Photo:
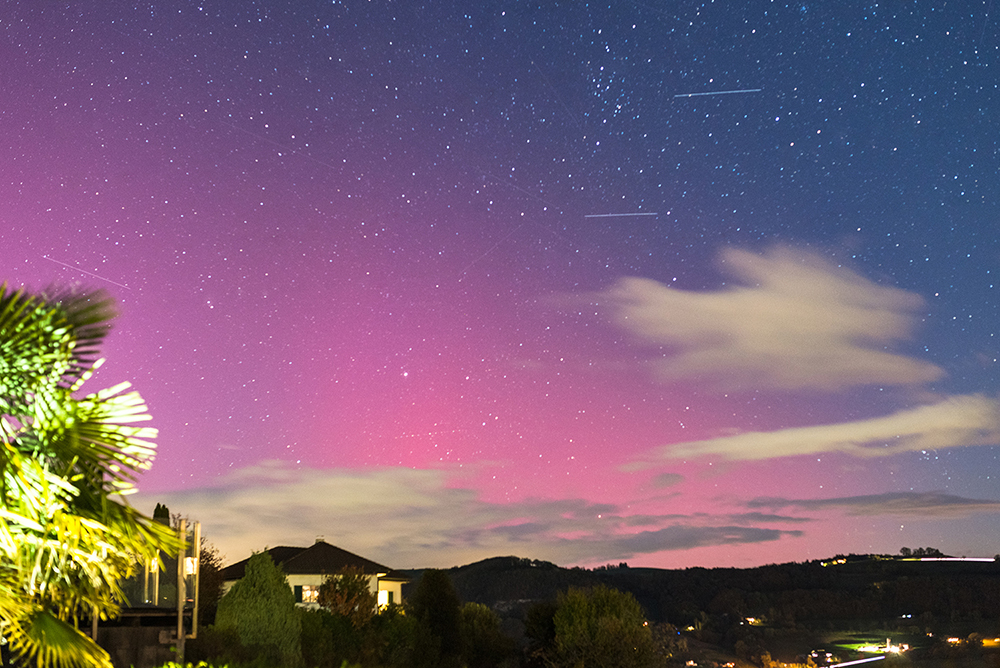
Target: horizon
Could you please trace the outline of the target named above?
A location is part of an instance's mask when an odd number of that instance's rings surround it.
[[[1000,32],[988,6],[841,7],[753,0],[738,7],[546,4],[400,6],[383,0],[280,5],[171,1],[155,7],[16,6],[3,24],[8,44],[0,237],[9,285],[106,287],[121,309],[88,392],[129,380],[148,403],[159,451],[131,503],[150,514],[156,502],[201,523],[206,537],[229,559],[269,545],[311,544],[315,536],[393,568],[440,567],[509,552],[569,566],[738,567],[826,558],[839,552],[895,554],[902,546],[933,545],[952,555],[1000,552],[1000,409],[995,272],[1000,266],[1000,169],[993,118],[1000,112]]]
[[[807,560],[767,563],[744,567],[714,566],[688,566],[677,568],[668,568],[657,566],[634,566],[625,562],[603,564],[587,567],[560,564],[552,562],[509,554],[486,557],[475,561],[449,566],[439,566],[400,568],[391,568],[395,571],[422,571],[431,569],[448,570],[462,569],[488,561],[514,559],[521,561],[546,563],[565,570],[580,568],[591,571],[629,569],[682,570],[693,568],[750,570],[772,566],[803,565],[819,562],[823,565],[842,565],[827,563],[839,558],[847,558],[886,560],[914,562],[955,563],[999,563],[998,554],[992,557],[978,556],[912,557],[899,554],[847,554],[839,553],[828,557]],[[289,547],[304,548],[309,546],[283,544],[264,547],[238,559],[223,562],[223,568],[245,561],[255,553],[268,551],[272,549]]]

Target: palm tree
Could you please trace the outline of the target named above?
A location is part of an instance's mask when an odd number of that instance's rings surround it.
[[[178,542],[169,529],[134,510],[122,496],[135,490],[136,474],[148,467],[154,454],[156,429],[132,426],[149,418],[142,398],[125,383],[85,396],[80,389],[102,362],[97,353],[114,315],[113,302],[103,291],[52,291],[35,294],[9,289],[6,283],[0,285],[0,635],[14,653],[43,668],[80,665],[112,667],[108,654],[77,628],[80,618],[96,615],[103,619],[116,615],[122,596],[118,583],[129,575],[137,561],[155,557],[160,549],[177,554]]]

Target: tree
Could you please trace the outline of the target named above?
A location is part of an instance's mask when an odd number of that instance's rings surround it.
[[[437,569],[427,569],[423,574],[408,602],[408,612],[415,617],[420,628],[414,653],[414,666],[456,666],[461,662],[462,646],[460,619],[460,601],[449,577],[445,572]]]
[[[81,388],[103,361],[97,355],[114,315],[113,303],[104,292],[51,291],[35,294],[0,286],[0,628],[13,654],[41,667],[69,665],[112,666],[107,653],[75,627],[80,618],[95,615],[103,619],[116,614],[122,597],[119,584],[133,569],[136,558],[154,557],[161,549],[176,552],[179,544],[167,528],[132,508],[119,496],[135,491],[136,474],[149,467],[155,452],[155,429],[134,427],[133,423],[149,420],[142,398],[125,383],[81,397]]]
[[[418,645],[417,639],[420,633],[419,622],[411,615],[405,614],[403,606],[393,603],[381,609],[373,621],[373,637],[375,638],[376,652],[375,660],[363,663],[395,668],[410,668],[418,663],[414,659],[414,650]]]
[[[461,633],[463,644],[463,657],[468,668],[495,668],[502,665],[507,659],[512,657],[514,650],[514,641],[502,633],[500,617],[489,606],[471,602],[463,605],[461,609]]]
[[[206,625],[214,623],[218,603],[221,597],[224,581],[222,576],[223,564],[223,558],[217,547],[208,542],[207,538],[202,535],[199,556],[198,594],[199,598],[199,625]]]
[[[554,601],[541,601],[528,608],[524,621],[525,627],[525,635],[532,641],[526,650],[531,665],[545,664],[545,657],[551,652],[555,642],[555,630],[554,617],[558,608]]]
[[[169,509],[165,504],[157,503],[154,509],[152,517],[155,520],[166,525],[171,525],[171,517]]]
[[[296,612],[294,595],[281,568],[275,564],[267,551],[253,554],[247,564],[244,576],[219,600],[216,615],[216,627],[223,631],[235,629],[243,646],[256,652],[267,660],[285,666],[297,666],[301,657],[301,621]]]
[[[326,577],[319,588],[318,597],[319,605],[334,614],[348,618],[353,626],[358,629],[366,625],[376,613],[377,594],[371,590],[370,577],[359,568],[353,567],[345,567],[335,575]]]
[[[589,590],[572,588],[559,595],[553,620],[555,633],[554,642],[548,654],[550,664],[557,667],[578,668],[593,666],[604,668],[642,668],[656,666],[661,664],[650,629],[639,604],[631,594],[601,585]]]

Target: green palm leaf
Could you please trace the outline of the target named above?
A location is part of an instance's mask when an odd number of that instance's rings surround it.
[[[166,527],[141,514],[126,503],[122,495],[134,491],[136,475],[149,467],[155,452],[155,429],[135,425],[150,419],[142,398],[125,383],[78,398],[81,388],[100,364],[98,352],[113,315],[112,302],[103,291],[78,293],[52,291],[38,295],[9,290],[6,285],[0,286],[0,633],[16,653],[40,666],[110,665],[106,653],[69,623],[94,613],[103,618],[116,614],[122,597],[118,583],[130,574],[137,559],[156,557],[161,549],[176,552],[179,542]]]

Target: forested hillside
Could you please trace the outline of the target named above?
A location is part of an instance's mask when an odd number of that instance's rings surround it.
[[[647,568],[630,568],[625,564],[594,569],[563,568],[548,562],[512,557],[498,557],[451,569],[449,573],[462,600],[483,603],[499,610],[523,609],[535,602],[554,599],[557,593],[570,587],[585,587],[603,584],[634,594],[651,620],[687,626],[713,618],[739,619],[749,617],[765,620],[768,625],[786,626],[815,621],[900,618],[911,620],[912,626],[946,620],[1000,618],[1000,562],[930,562],[864,555],[849,558],[762,566],[750,569],[727,568],[670,570]]]

